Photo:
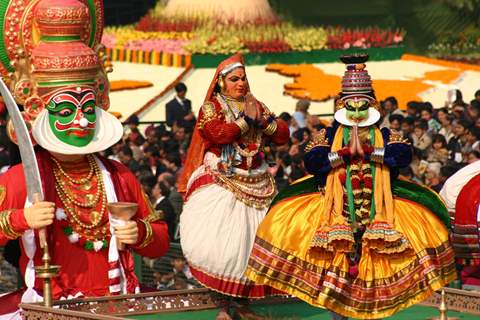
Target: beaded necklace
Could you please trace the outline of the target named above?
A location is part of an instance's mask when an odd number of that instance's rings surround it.
[[[98,251],[108,246],[109,231],[108,220],[105,215],[107,199],[101,170],[93,156],[88,155],[87,159],[90,169],[86,176],[79,178],[74,178],[65,172],[58,160],[52,158],[54,164],[53,170],[55,181],[55,188],[64,209],[64,213],[57,213],[57,217],[62,227],[70,242],[78,244],[88,250],[93,250]],[[81,213],[87,213],[89,220],[81,217]]]

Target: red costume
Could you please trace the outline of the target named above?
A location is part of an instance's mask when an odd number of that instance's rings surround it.
[[[214,290],[230,296],[253,298],[259,298],[278,292],[269,287],[255,284],[243,275],[254,239],[257,226],[264,217],[276,190],[273,178],[267,171],[268,166],[262,153],[265,142],[269,141],[279,145],[287,143],[289,138],[289,129],[284,121],[276,118],[264,105],[257,101],[258,119],[249,119],[244,112],[248,103],[246,95],[236,99],[227,95],[227,90],[217,90],[223,86],[218,83],[236,68],[245,68],[241,55],[235,55],[220,64],[214,77],[199,115],[182,177],[179,184],[179,190],[185,192],[186,201],[180,220],[180,227],[182,250],[189,263],[192,274],[200,283]]]
[[[107,73],[110,68],[100,44],[103,27],[103,1],[55,0],[39,0],[17,10],[23,1],[7,1],[0,11],[5,18],[5,27],[12,31],[8,44],[2,39],[8,58],[3,60],[0,69],[6,80],[9,71],[14,73],[8,78],[13,99],[24,107],[24,116],[35,142],[41,147],[36,155],[43,193],[43,200],[55,204],[55,220],[47,228],[47,242],[53,264],[60,266],[58,277],[52,279],[53,299],[83,296],[100,296],[138,292],[139,284],[134,272],[133,252],[153,258],[161,257],[169,248],[167,227],[150,205],[134,175],[120,163],[93,155],[108,148],[121,139],[123,132],[121,122],[106,111],[109,106]],[[25,278],[26,290],[0,297],[0,315],[16,311],[19,302],[39,302],[43,286],[41,280],[35,278],[35,266],[42,265],[38,231],[29,228],[42,228],[41,224],[27,224],[26,216],[47,214],[45,226],[53,207],[47,203],[39,204],[49,206],[47,211],[41,211],[35,203],[27,215],[25,209],[31,205],[33,191],[41,197],[41,190],[27,189],[22,163],[0,176],[0,245],[5,245],[8,240],[19,239],[21,246],[20,269]],[[131,221],[123,220],[109,210],[107,204],[125,201],[139,205]],[[123,249],[116,246],[121,244],[137,242]],[[12,140],[16,141],[12,126],[8,129]],[[36,169],[33,161],[29,161],[30,168]],[[26,54],[19,53],[17,48],[22,48]],[[21,156],[30,159],[28,152]]]

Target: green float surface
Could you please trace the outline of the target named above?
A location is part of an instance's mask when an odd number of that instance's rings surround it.
[[[260,305],[252,306],[252,309],[258,314],[265,316],[266,320],[330,320],[331,317],[328,311],[313,307],[305,303],[300,302],[298,303],[290,303],[266,305]],[[209,320],[214,319],[218,312],[217,310],[204,310],[202,311],[178,312],[136,316],[129,317],[126,319],[135,319],[148,320],[152,319],[173,320]],[[439,316],[439,312],[436,308],[420,306],[414,306],[400,312],[393,316],[385,319],[398,320],[425,320],[430,318]],[[457,312],[448,312],[448,317],[455,317],[462,320],[478,320],[480,316],[471,315]]]
[[[299,52],[297,51],[281,53],[248,53],[244,54],[245,63],[248,65],[263,65],[272,63],[293,64],[339,62],[340,55],[364,52],[369,53],[369,61],[399,60],[406,50],[403,46],[397,46],[395,47],[360,49],[336,50],[318,50],[306,52]],[[191,59],[193,65],[197,68],[213,68],[217,67],[219,63],[232,55],[197,54],[193,54]]]

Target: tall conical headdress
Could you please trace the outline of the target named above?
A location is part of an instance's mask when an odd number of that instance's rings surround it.
[[[25,118],[32,126],[38,118],[47,117],[45,107],[49,103],[52,96],[61,91],[72,91],[88,88],[94,92],[96,105],[103,110],[109,109],[109,87],[106,73],[110,71],[104,49],[100,44],[103,30],[103,0],[9,0],[6,5],[0,7],[0,13],[5,17],[2,25],[4,32],[0,42],[0,71],[5,80],[9,83],[11,91],[18,104],[23,105]],[[51,142],[44,146],[40,140],[47,140],[48,128],[40,128],[34,131],[35,140],[48,150],[57,149]],[[67,153],[82,153],[99,151],[108,147],[106,141],[103,137],[103,147],[98,144],[81,150],[77,148],[67,148]],[[99,112],[100,122],[111,121],[106,113]],[[98,141],[102,129],[97,128],[93,142]],[[116,128],[115,132],[118,132],[119,124],[113,124]]]
[[[376,99],[372,85],[372,80],[366,69],[366,63],[369,57],[367,54],[356,54],[352,55],[345,55],[339,58],[346,65],[346,69],[342,78],[340,98],[336,102],[336,106],[335,119],[342,124],[350,126],[354,125],[363,126],[368,126],[377,122],[380,117],[378,110],[378,103]],[[347,112],[345,108],[346,103],[359,100],[366,100],[369,106],[368,111],[369,116],[363,121],[359,123],[355,123],[348,119]]]

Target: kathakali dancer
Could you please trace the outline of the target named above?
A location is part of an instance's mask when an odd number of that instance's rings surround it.
[[[12,167],[0,177],[0,244],[19,238],[21,247],[20,269],[25,278],[26,290],[0,297],[0,314],[15,312],[19,302],[31,302],[41,300],[42,281],[35,278],[35,266],[42,265],[37,229],[47,227],[48,241],[53,264],[61,266],[57,277],[53,279],[52,288],[54,299],[84,296],[104,296],[138,291],[139,283],[134,273],[133,252],[153,258],[163,255],[169,247],[167,227],[149,205],[135,176],[121,163],[96,155],[121,139],[123,132],[122,124],[107,111],[109,104],[109,86],[106,74],[105,57],[99,45],[103,28],[103,0],[16,0],[1,2],[2,28],[9,31],[2,34],[0,50],[2,64],[0,68],[17,103],[23,106],[23,114],[37,145],[36,154],[45,200],[31,205],[27,200],[26,184],[22,164]],[[125,223],[112,219],[107,209],[107,202],[138,202],[138,209],[133,219]],[[122,246],[126,246],[126,250],[118,250],[116,238]],[[10,136],[15,141],[15,132],[11,131]]]
[[[455,279],[454,253],[448,242],[448,214],[443,203],[435,193],[419,185],[397,179],[398,169],[409,165],[412,153],[411,146],[397,133],[385,128],[381,130],[376,125],[380,116],[370,77],[365,69],[366,55],[342,56],[347,69],[342,80],[342,90],[336,105],[334,125],[316,135],[307,146],[304,160],[306,168],[313,176],[293,184],[278,196],[259,228],[246,273],[248,277],[259,285],[267,285],[296,296],[312,305],[332,310],[335,316],[371,319],[387,317],[400,310],[423,300],[435,291]]]
[[[271,288],[255,284],[243,275],[254,240],[257,227],[263,219],[272,199],[276,193],[273,177],[267,172],[267,165],[262,152],[265,140],[281,145],[287,143],[289,136],[289,130],[287,124],[273,115],[266,106],[255,99],[250,92],[242,56],[237,54],[220,63],[212,81],[200,112],[183,174],[180,181],[179,190],[184,191],[186,200],[180,220],[180,232],[182,249],[189,264],[194,277],[205,286],[226,295],[242,298],[260,298],[271,293]],[[229,319],[227,305],[219,313],[219,318]]]
[[[458,171],[447,180],[440,192],[440,196],[444,199],[450,213],[452,226],[451,242],[455,252],[457,268],[462,287],[476,289],[480,287],[480,200],[480,161],[476,161]]]

